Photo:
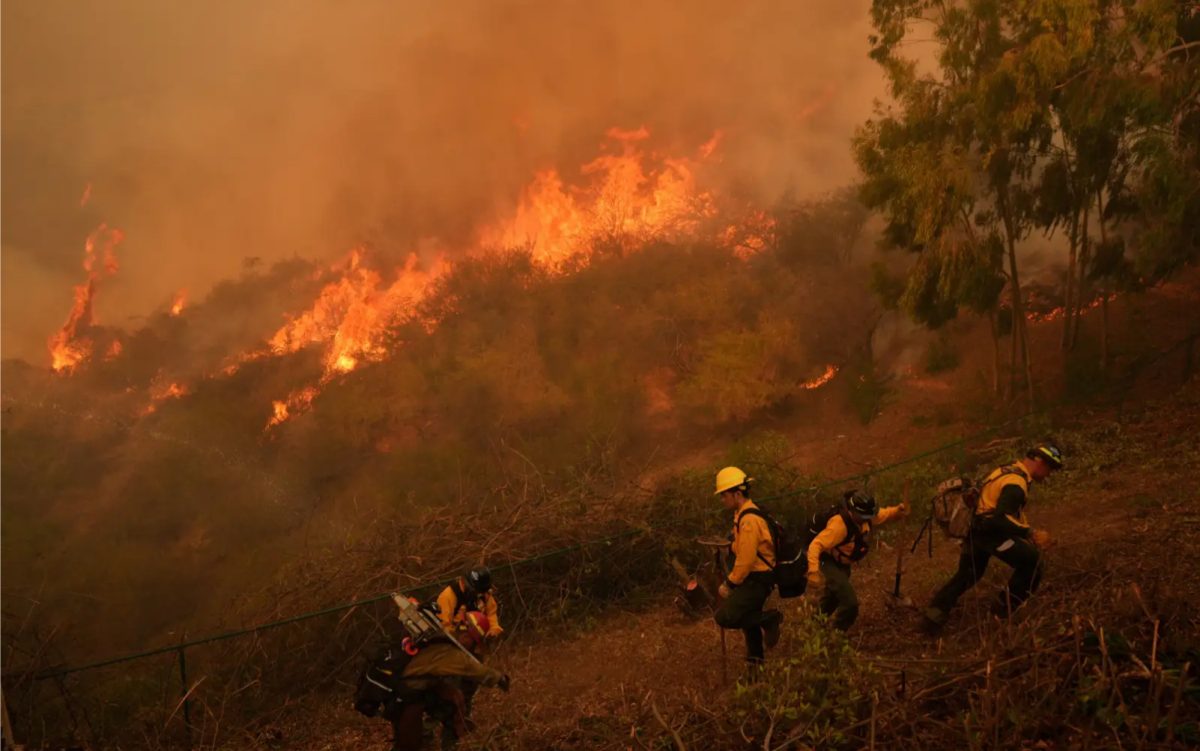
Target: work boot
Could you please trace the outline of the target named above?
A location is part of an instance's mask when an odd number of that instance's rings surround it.
[[[764,637],[764,643],[767,648],[772,648],[778,643],[780,636],[780,626],[783,620],[783,613],[777,610],[772,610],[765,613],[766,618],[762,626]]]
[[[760,682],[764,679],[765,667],[765,660],[754,658],[747,658],[746,671],[743,678],[744,683],[748,685]]]

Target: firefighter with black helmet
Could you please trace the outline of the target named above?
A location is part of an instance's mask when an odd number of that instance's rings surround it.
[[[968,536],[963,545],[958,567],[954,575],[936,594],[924,614],[926,629],[937,630],[944,624],[958,599],[982,577],[991,558],[996,557],[1014,569],[1013,573],[997,604],[996,613],[1003,616],[1022,603],[1038,588],[1043,572],[1042,552],[1050,545],[1050,537],[1046,532],[1032,528],[1024,515],[1031,483],[1044,481],[1053,472],[1063,468],[1063,455],[1057,446],[1048,443],[1034,446],[1017,463],[995,468],[983,482]]]
[[[484,567],[470,570],[458,578],[443,590],[436,599],[440,619],[448,631],[453,634],[462,631],[465,627],[466,614],[475,611],[484,613],[488,617],[489,627],[486,635],[488,639],[493,639],[504,633],[499,621],[498,604],[492,589],[492,578],[490,570]]]
[[[841,504],[815,516],[809,531],[815,534],[808,548],[808,590],[813,593],[824,591],[819,601],[820,612],[832,617],[834,626],[846,631],[858,617],[859,605],[856,593],[850,580],[851,564],[864,558],[869,550],[869,535],[874,526],[909,516],[909,508],[907,502],[881,509],[873,496],[863,491],[853,490],[845,493]]]

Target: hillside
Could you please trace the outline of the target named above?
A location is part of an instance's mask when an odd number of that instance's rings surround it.
[[[1034,748],[1186,747],[1200,740],[1200,704],[1195,667],[1200,663],[1200,619],[1194,605],[1200,589],[1192,573],[1200,562],[1200,507],[1194,483],[1200,478],[1200,391],[1195,380],[1182,391],[1124,411],[1098,410],[1070,416],[1058,433],[1071,458],[1069,468],[1037,491],[1030,516],[1055,536],[1045,585],[1026,608],[1006,624],[989,616],[992,593],[1007,576],[1007,568],[998,564],[968,597],[941,639],[922,635],[916,610],[889,607],[897,543],[907,549],[919,525],[917,517],[892,531],[854,575],[863,613],[848,637],[860,696],[877,696],[874,736],[880,748],[962,748],[974,741],[987,747]],[[514,676],[512,693],[484,692],[475,709],[479,727],[468,748],[661,748],[672,743],[655,710],[688,748],[762,748],[768,706],[755,706],[733,685],[740,671],[740,635],[728,635],[728,654],[722,659],[718,630],[709,620],[691,621],[666,601],[627,608],[618,603],[595,623],[525,638],[516,633],[492,655],[492,662]],[[310,717],[273,722],[278,742],[257,744],[255,748],[366,749],[383,747],[387,723],[362,719],[337,695],[313,704]],[[780,715],[771,747],[787,748],[789,733],[800,732],[796,747],[862,747],[868,744],[867,715],[836,715],[844,709],[823,707],[831,717],[807,728]],[[810,607],[795,601],[782,603],[789,620],[784,639],[770,657],[776,669],[794,659],[800,672],[792,680],[815,681],[838,667],[811,653]],[[903,590],[921,604],[955,568],[957,548],[939,533],[929,559],[923,542],[916,556],[905,555]],[[1005,440],[992,451],[999,458],[1020,447],[1020,440]],[[1094,638],[1102,632],[1111,653],[1103,656]]]

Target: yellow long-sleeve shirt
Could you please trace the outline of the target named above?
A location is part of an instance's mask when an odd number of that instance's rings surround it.
[[[728,582],[735,586],[742,583],[750,573],[771,571],[775,563],[775,553],[769,527],[764,518],[756,514],[743,513],[749,509],[759,509],[752,501],[748,499],[739,506],[735,514],[732,549],[735,558],[733,567],[727,578]]]
[[[469,609],[470,602],[461,602],[453,586],[447,586],[437,598],[437,603],[439,607],[439,617],[444,627],[452,633],[464,624],[466,615]],[[489,636],[497,636],[504,632],[499,620],[497,600],[489,591],[479,598],[482,610],[489,620]],[[457,584],[459,592],[467,592],[466,584],[463,578],[459,577]]]
[[[836,514],[831,517],[823,530],[811,541],[807,553],[809,577],[819,576],[819,561],[822,554],[827,553],[837,562],[849,565],[855,548],[855,542],[841,514]],[[899,506],[881,508],[874,519],[863,521],[860,527],[863,539],[867,538],[873,525],[881,524],[903,515],[903,509]]]

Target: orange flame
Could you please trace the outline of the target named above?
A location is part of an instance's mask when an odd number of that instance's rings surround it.
[[[112,275],[119,269],[113,249],[125,238],[121,231],[102,224],[86,238],[83,267],[87,275],[86,282],[74,287],[74,302],[67,320],[57,333],[51,337],[48,343],[52,369],[56,372],[71,372],[92,355],[94,344],[87,330],[95,324],[92,307],[97,283],[103,277]],[[97,260],[102,264],[98,269]]]
[[[266,429],[268,430],[286,421],[293,415],[307,410],[319,392],[319,388],[315,386],[309,386],[292,392],[285,400],[276,400],[272,402],[273,414],[266,424]]]
[[[723,135],[718,131],[690,157],[663,157],[646,151],[649,131],[644,127],[633,130],[608,129],[601,155],[579,168],[582,185],[569,185],[555,169],[541,170],[523,192],[511,218],[479,231],[479,254],[502,248],[526,246],[536,262],[552,270],[562,271],[568,260],[585,263],[598,243],[626,250],[651,239],[674,240],[706,236],[733,249],[742,259],[767,246],[775,230],[775,220],[764,212],[745,212],[745,220],[728,226],[717,223],[718,205],[715,194],[698,186],[698,169],[716,154]],[[410,315],[448,265],[440,259],[426,271],[412,254],[389,285],[380,273],[363,263],[363,250],[354,250],[345,264],[333,270],[334,278],[324,286],[312,306],[280,327],[261,350],[245,354],[223,369],[230,376],[245,362],[270,355],[284,355],[311,346],[324,346],[323,374],[317,384],[292,393],[286,399],[274,401],[268,430],[309,407],[321,387],[340,374],[350,372],[364,362],[381,360],[388,355],[387,332]],[[429,331],[438,321],[423,321]],[[318,271],[315,280],[330,273]]]
[[[151,399],[151,403],[144,408],[141,414],[144,416],[154,413],[162,402],[171,399],[179,399],[191,392],[187,387],[176,382],[172,382],[166,385],[161,385],[152,386],[150,394]]]
[[[703,221],[716,215],[714,196],[697,187],[696,168],[717,149],[719,133],[699,149],[699,158],[660,158],[657,166],[649,165],[647,155],[640,146],[650,135],[644,127],[630,132],[613,128],[605,135],[619,146],[619,153],[603,154],[579,169],[588,184],[583,186],[567,186],[555,168],[540,171],[526,189],[512,218],[498,226],[484,229],[479,236],[483,247],[529,247],[534,259],[553,268],[580,252],[586,253],[597,240],[613,241],[624,246],[654,237],[668,239],[697,235]]]
[[[390,328],[412,314],[433,284],[449,267],[441,257],[427,270],[422,268],[416,255],[410,254],[390,285],[384,286],[382,275],[363,264],[363,250],[357,249],[351,252],[341,277],[324,286],[312,307],[283,326],[268,340],[267,353],[277,355],[292,353],[311,345],[325,345],[324,372],[320,381],[322,386],[338,375],[352,371],[362,363],[383,360],[388,354],[386,338]],[[289,395],[286,400],[273,402],[274,413],[266,425],[268,429],[307,409],[319,391],[319,386],[310,386]],[[242,361],[262,356],[262,352],[249,354]],[[226,373],[236,371],[236,364],[226,368]]]
[[[111,343],[105,355],[105,360],[113,360],[120,356],[123,350],[123,346],[120,340],[114,339]]]
[[[187,293],[186,289],[181,289],[174,296],[170,309],[170,314],[172,317],[176,317],[180,315],[186,307]]]
[[[799,384],[800,389],[810,390],[818,388],[829,382],[838,372],[838,367],[832,364],[828,364],[821,375]]]
[[[1040,323],[1058,320],[1064,317],[1065,313],[1065,307],[1061,306],[1045,312],[1030,312],[1026,314],[1026,320],[1033,323]],[[1078,309],[1080,314],[1098,307],[1102,305],[1106,299],[1110,301],[1116,298],[1116,294],[1103,295]]]

